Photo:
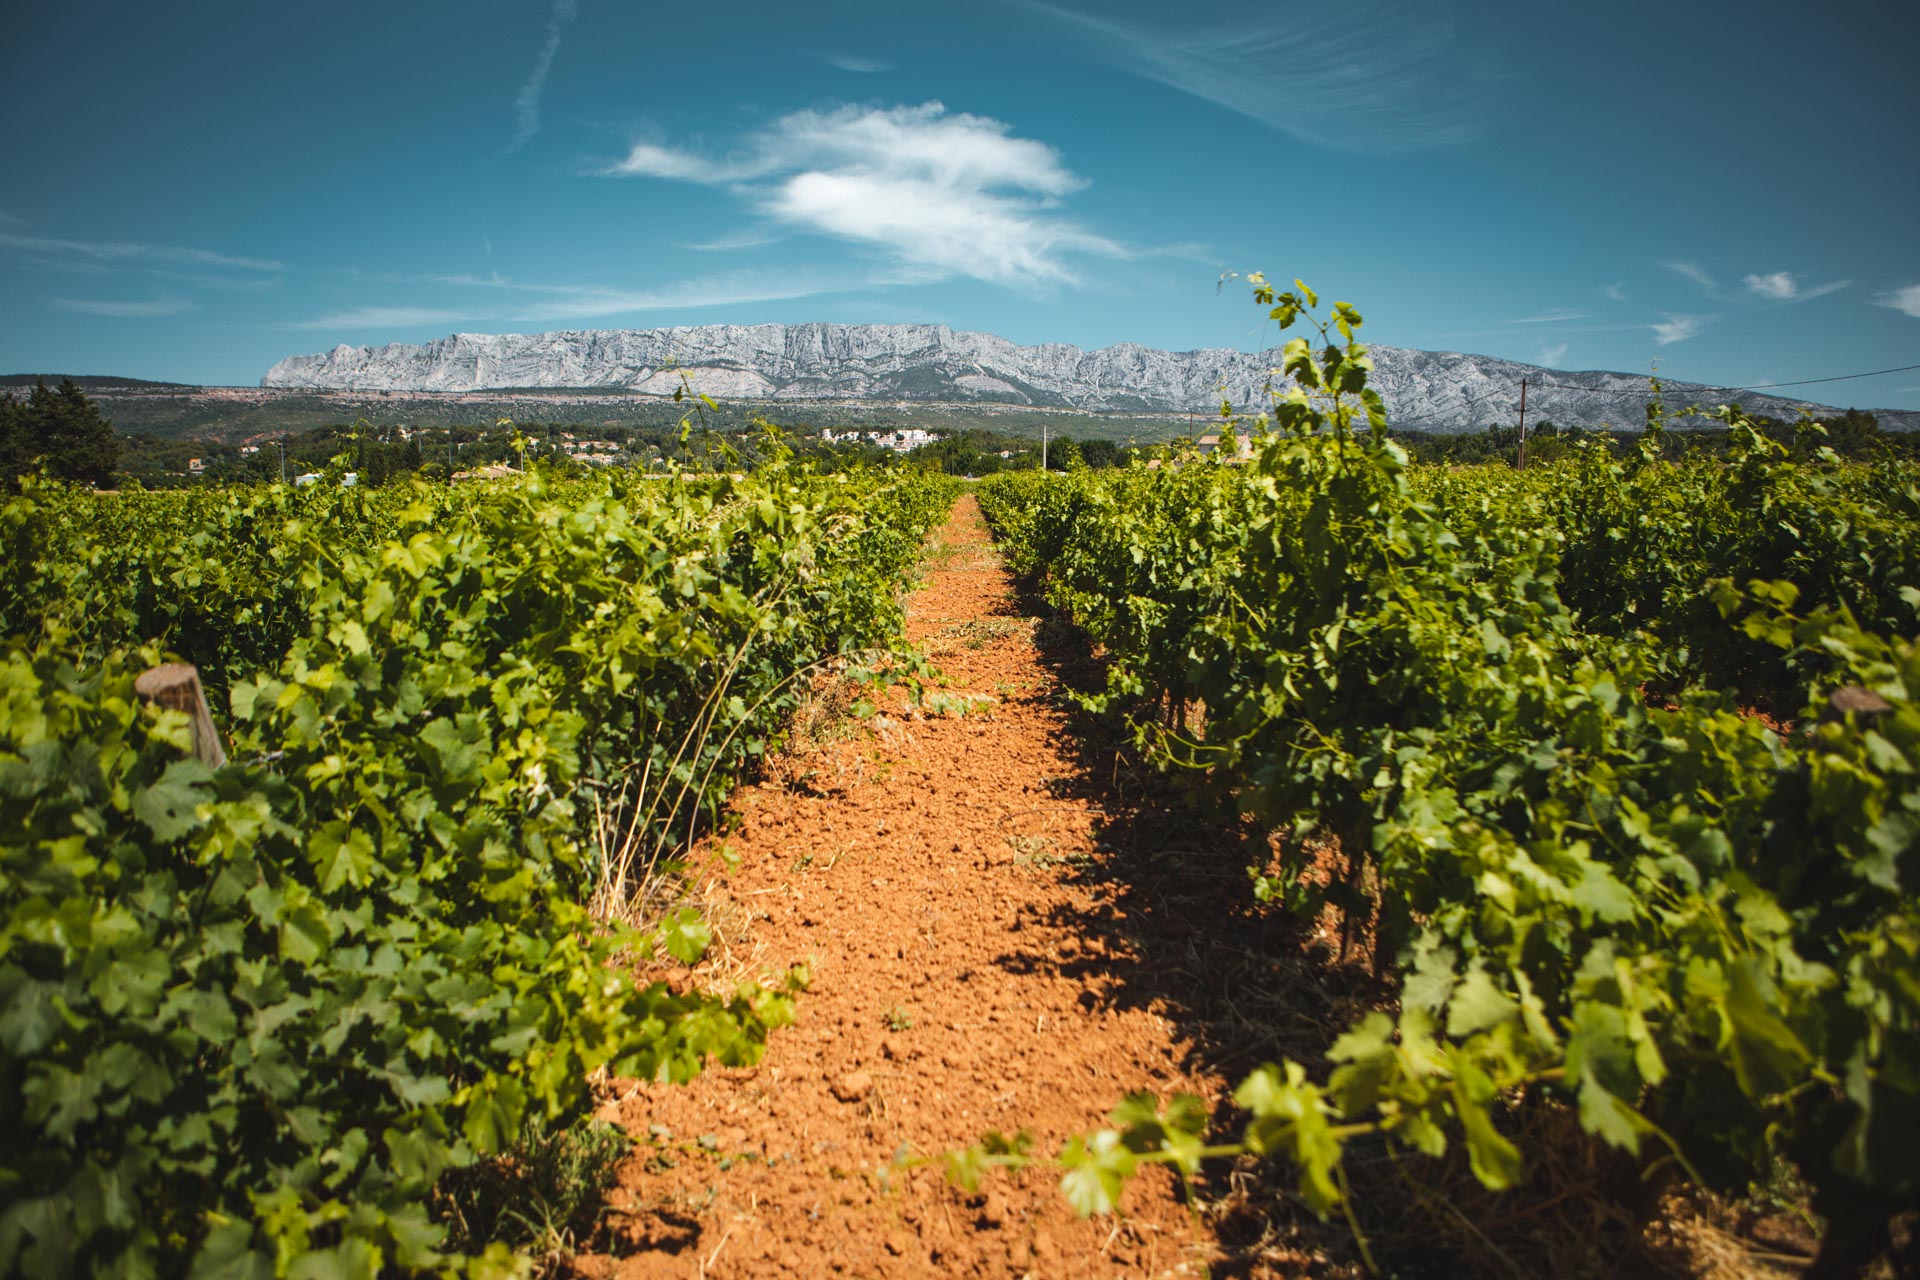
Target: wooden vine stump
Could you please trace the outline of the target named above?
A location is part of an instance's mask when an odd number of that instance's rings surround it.
[[[1877,693],[1860,686],[1847,686],[1836,690],[1829,698],[1827,707],[1823,713],[1822,720],[1828,722],[1842,721],[1850,714],[1866,720],[1871,720],[1892,710],[1892,704]]]
[[[214,724],[196,667],[187,663],[166,663],[144,672],[135,681],[135,691],[144,701],[185,713],[190,719],[194,752],[197,758],[210,769],[222,768],[227,759]]]

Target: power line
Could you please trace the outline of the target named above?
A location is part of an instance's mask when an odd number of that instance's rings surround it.
[[[1911,371],[1920,369],[1920,364],[1842,375],[1736,386],[1701,384],[1687,384],[1690,390],[1696,392],[1721,391],[1753,391],[1845,381]],[[1652,396],[1652,389],[1610,389],[1546,382],[1539,382],[1538,386],[1586,392],[1591,395]],[[1676,390],[1676,394],[1688,394],[1688,391]]]
[[[1774,383],[1758,384],[1744,388],[1714,388],[1718,389],[1746,389],[1753,390],[1789,386],[1807,385],[1877,376],[1887,374],[1912,371],[1920,368],[1920,364],[1905,366],[1861,373]]]

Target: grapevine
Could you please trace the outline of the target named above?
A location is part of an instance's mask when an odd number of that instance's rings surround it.
[[[498,1244],[458,1255],[425,1209],[443,1175],[511,1149],[524,1132],[581,1121],[595,1072],[680,1082],[710,1062],[751,1064],[792,1011],[802,971],[714,994],[631,975],[635,965],[695,962],[708,943],[708,926],[689,908],[641,916],[593,899],[608,857],[588,819],[596,798],[622,795],[646,837],[670,844],[707,815],[777,737],[798,693],[792,673],[854,653],[900,651],[898,588],[951,495],[945,480],[900,473],[823,477],[776,459],[751,476],[529,478],[469,488],[277,488],[103,497],[31,479],[0,511],[9,568],[0,589],[0,1113],[0,1271],[20,1275],[514,1273],[527,1265]],[[230,739],[228,765],[211,771],[192,757],[185,716],[142,705],[133,679],[167,653],[200,665]]]
[[[1343,1205],[1342,1152],[1362,1135],[1434,1157],[1460,1142],[1480,1182],[1497,1189],[1522,1179],[1525,1156],[1502,1131],[1503,1108],[1523,1090],[1565,1098],[1589,1134],[1649,1164],[1670,1160],[1709,1185],[1739,1187],[1780,1155],[1795,1161],[1831,1222],[1829,1253],[1885,1240],[1886,1219],[1920,1195],[1920,1159],[1896,1137],[1920,1121],[1920,645],[1916,645],[1915,476],[1910,466],[1791,460],[1729,407],[1730,463],[1615,461],[1596,450],[1522,473],[1416,471],[1389,435],[1353,307],[1316,320],[1312,290],[1281,292],[1255,276],[1255,297],[1282,328],[1314,327],[1285,346],[1284,381],[1263,413],[1237,422],[1256,442],[1244,467],[1195,457],[1115,475],[997,476],[981,486],[981,506],[1018,566],[1111,657],[1107,691],[1091,705],[1127,717],[1143,750],[1284,836],[1281,867],[1255,870],[1256,893],[1304,910],[1378,911],[1377,955],[1397,972],[1398,1011],[1369,1013],[1335,1042],[1325,1064],[1269,1063],[1238,1088],[1242,1149],[1291,1161],[1304,1199],[1325,1214]],[[1111,1209],[1123,1178],[1146,1159],[1190,1165],[1209,1121],[1190,1099],[1164,1111],[1138,1098],[1064,1153],[1067,1192],[1083,1210]],[[1318,889],[1303,876],[1308,838],[1336,840],[1355,873]]]

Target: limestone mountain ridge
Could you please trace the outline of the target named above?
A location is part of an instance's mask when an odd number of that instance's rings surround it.
[[[284,358],[261,379],[264,388],[373,392],[457,392],[562,389],[668,396],[682,387],[723,400],[782,402],[824,401],[969,402],[1102,413],[1217,412],[1222,400],[1257,409],[1270,386],[1281,385],[1279,348],[1248,352],[1220,348],[1173,352],[1127,342],[1089,351],[1064,343],[1021,345],[992,334],[957,331],[942,325],[805,323],[566,331],[495,335],[460,333],[422,344],[340,345],[325,353]],[[1489,356],[1368,344],[1375,368],[1370,383],[1383,394],[1393,424],[1439,431],[1470,429],[1516,420],[1521,379],[1528,379],[1528,420],[1570,426],[1639,428],[1649,394],[1648,375],[1606,371],[1564,371]],[[1759,392],[1666,381],[1662,395],[1669,410],[1735,401],[1751,412],[1792,420],[1805,408],[1817,416],[1837,409]],[[1887,428],[1920,428],[1920,412],[1885,410],[1878,413]]]

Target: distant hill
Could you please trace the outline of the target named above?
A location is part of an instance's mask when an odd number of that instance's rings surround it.
[[[1279,348],[1251,353],[1222,349],[1169,352],[1126,343],[1087,352],[1067,344],[1018,345],[995,335],[957,331],[939,325],[818,325],[715,325],[643,330],[601,330],[499,335],[457,334],[425,344],[341,345],[328,352],[282,359],[263,378],[262,387],[341,392],[478,394],[518,387],[664,397],[684,385],[718,399],[798,406],[827,402],[974,404],[1106,414],[1215,412],[1223,397],[1239,405],[1261,405],[1282,356]],[[1383,395],[1393,425],[1437,431],[1467,430],[1516,418],[1521,379],[1529,380],[1529,417],[1566,426],[1640,428],[1649,396],[1647,376],[1609,371],[1561,371],[1486,356],[1369,345],[1375,368],[1371,383]],[[1750,412],[1792,420],[1803,410],[1831,416],[1841,409],[1752,391],[1667,381],[1663,397],[1670,410],[1737,401]],[[1920,428],[1920,412],[1875,410],[1885,427]]]
[[[117,388],[143,388],[197,390],[189,384],[167,382],[102,375],[36,374],[0,374],[0,387],[31,387],[37,382],[43,381],[50,386],[56,386],[64,379],[69,379],[84,391],[103,390]]]

